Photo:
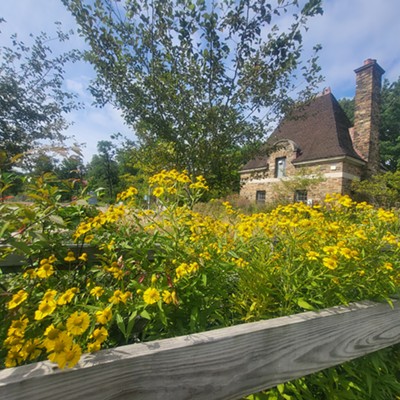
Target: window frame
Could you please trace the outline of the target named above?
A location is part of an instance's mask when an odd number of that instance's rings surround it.
[[[264,190],[257,190],[256,193],[256,204],[265,204],[266,202],[266,191]],[[260,198],[259,194],[260,196],[261,194],[261,200]]]
[[[287,169],[286,157],[277,157],[275,160],[275,178],[281,178],[286,177],[286,167]],[[281,163],[281,167],[280,165]]]
[[[307,204],[308,198],[308,194],[307,190],[301,189],[303,190],[296,190],[294,194],[294,201],[297,202],[302,202],[306,204]]]

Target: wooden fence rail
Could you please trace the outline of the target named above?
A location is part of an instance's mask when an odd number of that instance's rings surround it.
[[[58,398],[70,400],[135,399],[147,400],[214,399],[235,399],[344,362],[400,342],[400,307],[398,303],[393,306],[365,301],[345,307],[335,307],[316,312],[307,312],[286,317],[246,324],[175,338],[124,346],[83,356],[77,367],[69,370],[60,370],[48,361],[0,371],[0,400],[42,400]]]

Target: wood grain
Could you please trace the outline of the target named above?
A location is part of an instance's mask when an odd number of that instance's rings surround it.
[[[344,307],[336,307],[316,312],[310,312],[170,339],[124,346],[84,356],[76,368],[62,371],[48,361],[0,371],[0,400],[42,400],[58,398],[70,400],[104,400],[141,399],[145,400],[216,399],[237,399],[243,396],[347,361],[400,342],[400,307],[396,302],[392,309],[388,304],[363,302]]]

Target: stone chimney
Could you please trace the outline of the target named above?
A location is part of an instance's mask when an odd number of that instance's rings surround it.
[[[379,125],[381,86],[381,77],[385,71],[380,67],[374,59],[367,59],[361,67],[355,70],[356,76],[355,112],[354,121],[353,144],[356,150],[367,163],[367,167],[365,172],[367,178],[376,173],[380,170],[379,141]]]

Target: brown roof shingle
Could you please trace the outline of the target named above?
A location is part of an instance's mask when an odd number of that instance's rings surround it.
[[[291,118],[285,118],[269,138],[267,142],[273,145],[277,141],[284,139],[292,140],[299,147],[299,155],[293,163],[336,157],[345,156],[351,157],[358,160],[362,160],[353,147],[349,131],[351,125],[346,115],[333,95],[329,92],[314,99],[308,104],[294,111]],[[251,159],[241,170],[246,170],[260,168],[268,163],[268,156]]]

